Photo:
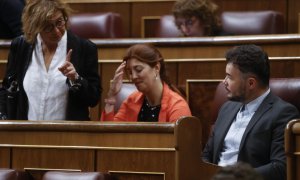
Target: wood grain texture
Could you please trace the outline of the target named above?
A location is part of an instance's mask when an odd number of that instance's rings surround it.
[[[123,179],[129,179],[128,176],[134,176],[141,180],[152,179],[178,180],[193,179],[197,180],[203,176],[210,178],[218,168],[202,162],[201,157],[201,131],[202,125],[200,120],[195,117],[185,117],[174,123],[106,123],[97,122],[35,121],[0,121],[0,160],[6,159],[11,164],[10,168],[19,169],[28,169],[37,177],[41,177],[43,173],[48,170],[55,169],[87,171],[114,172]],[[12,151],[12,153],[9,157],[6,150]],[[206,171],[210,169],[210,174]]]

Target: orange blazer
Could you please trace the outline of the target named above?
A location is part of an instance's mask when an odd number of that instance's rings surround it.
[[[187,103],[184,98],[177,93],[171,90],[168,85],[164,82],[163,88],[163,92],[160,111],[159,115],[158,122],[174,122],[178,119],[183,116],[191,116],[191,112],[189,107]],[[137,91],[129,96],[122,104],[120,108],[115,115],[113,111],[109,113],[105,113],[103,110],[101,117],[101,121],[129,121],[133,122],[137,121],[140,110],[144,100],[144,96],[141,92]]]

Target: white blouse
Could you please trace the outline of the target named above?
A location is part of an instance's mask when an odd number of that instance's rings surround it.
[[[66,81],[67,77],[64,76],[58,69],[58,67],[62,66],[66,59],[67,51],[67,32],[65,32],[61,40],[59,41],[58,46],[49,67],[48,72],[46,69],[45,63],[42,50],[42,45],[43,41],[39,34],[37,38],[37,43],[33,52],[32,59],[31,63],[30,63],[23,81],[24,89],[27,95],[28,99],[29,106],[28,115],[28,120],[65,120],[66,116],[66,112],[68,97],[68,93],[69,89]]]

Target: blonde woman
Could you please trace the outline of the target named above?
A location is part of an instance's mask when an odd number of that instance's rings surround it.
[[[101,93],[100,80],[97,68],[98,55],[96,45],[89,41],[81,39],[66,30],[70,10],[68,6],[59,0],[29,0],[26,5],[23,12],[22,19],[24,35],[17,38],[12,41],[11,47],[8,59],[8,66],[0,93],[0,111],[2,119],[55,120],[89,120],[89,107],[95,106],[98,102]],[[18,94],[15,99],[14,105],[10,104],[11,99],[7,98],[12,86],[17,86],[13,88]]]

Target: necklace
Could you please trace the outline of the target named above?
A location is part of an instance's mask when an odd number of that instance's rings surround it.
[[[146,104],[147,108],[148,108],[152,111],[153,111],[158,108],[160,108],[161,105],[151,106],[148,102],[146,98]]]
[[[141,108],[140,112],[138,116],[138,121],[151,122],[157,122],[158,120],[159,114],[161,107],[161,105],[152,106],[148,103],[146,99],[145,99]]]

